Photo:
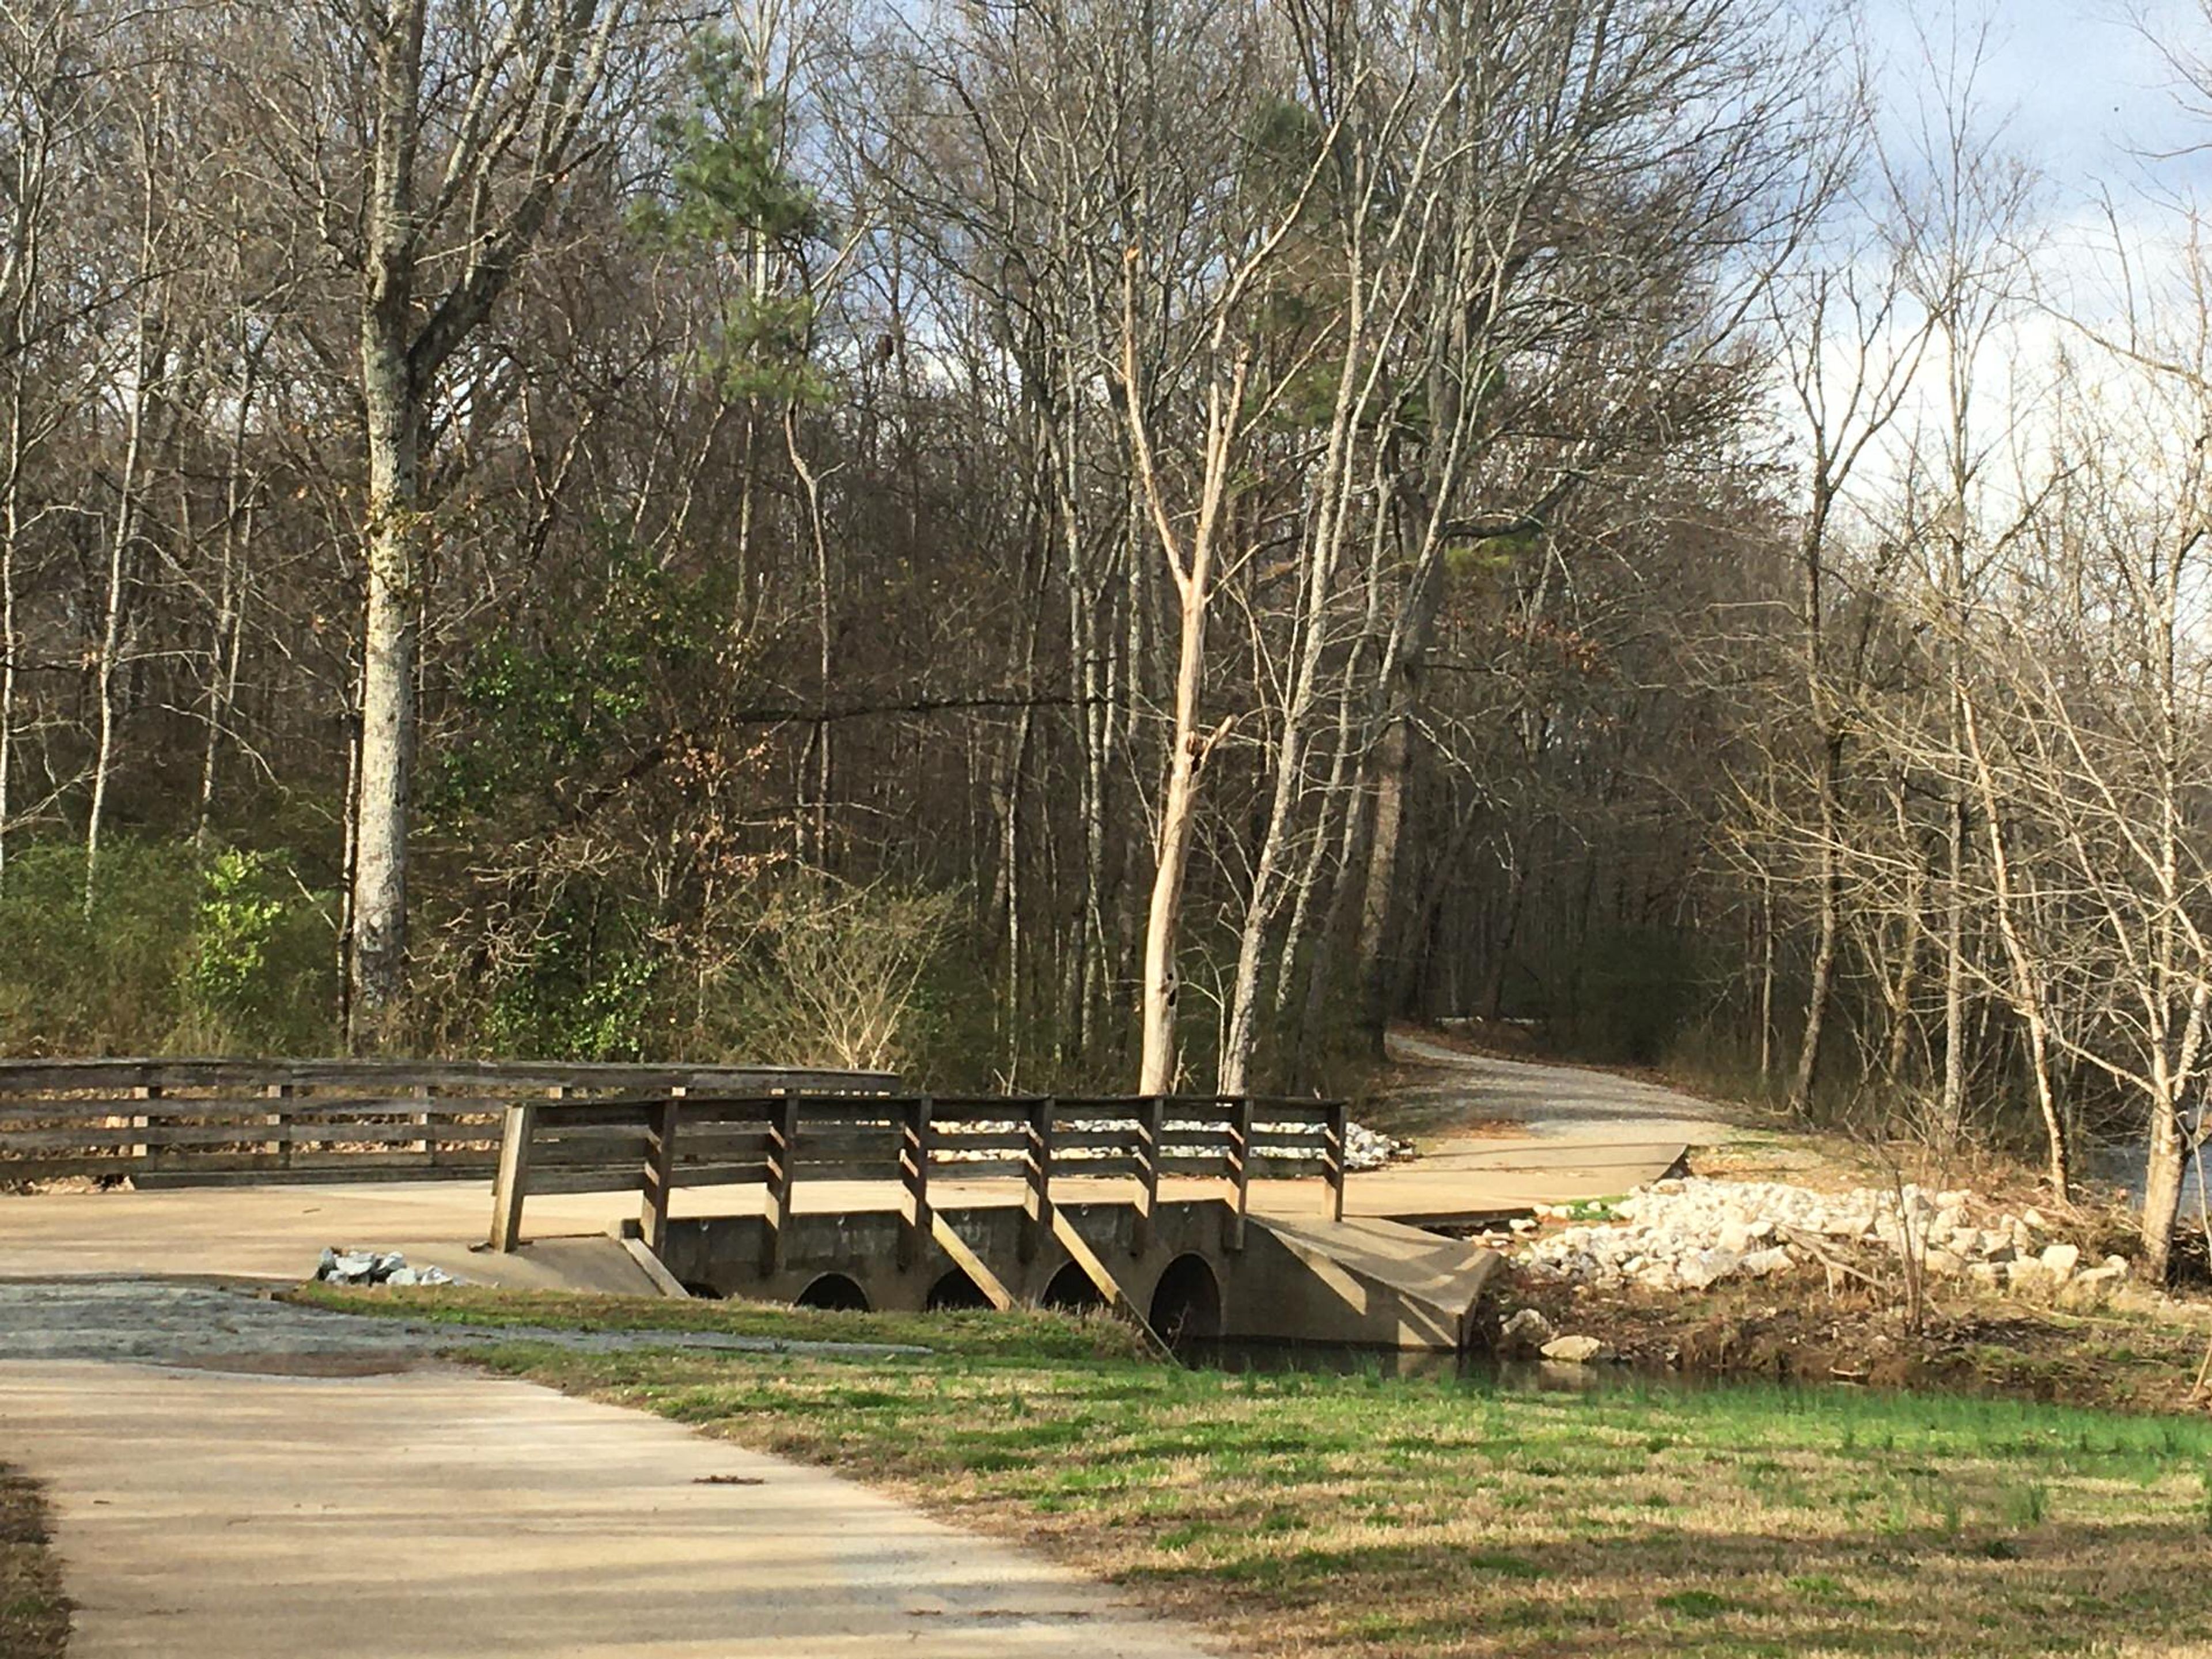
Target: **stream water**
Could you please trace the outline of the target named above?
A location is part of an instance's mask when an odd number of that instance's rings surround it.
[[[2113,1182],[2124,1189],[2131,1205],[2139,1207],[2143,1195],[2148,1154],[2146,1141],[2113,1145],[2108,1144],[2092,1148],[2087,1158],[2087,1172],[2094,1179]],[[2184,1225],[2199,1218],[2202,1172],[2193,1158],[2185,1169],[2180,1213]]]
[[[1185,1363],[1197,1368],[1235,1373],[1297,1374],[1455,1380],[1513,1392],[1584,1392],[1626,1386],[1691,1389],[1727,1386],[1735,1379],[1692,1376],[1613,1364],[1569,1364],[1538,1360],[1504,1360],[1488,1353],[1386,1349],[1310,1343],[1218,1340],[1187,1346],[1179,1352]]]

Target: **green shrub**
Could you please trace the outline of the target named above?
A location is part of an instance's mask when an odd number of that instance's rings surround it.
[[[646,1055],[663,964],[659,955],[629,929],[617,927],[613,939],[605,938],[600,921],[572,918],[539,935],[532,950],[503,970],[492,986],[478,1040],[495,1055],[595,1061],[638,1060]]]
[[[0,1037],[14,1054],[125,1054],[159,1052],[167,1048],[182,1011],[179,985],[190,948],[199,878],[191,851],[118,838],[102,848],[100,880],[89,915],[84,905],[84,856],[82,844],[60,841],[21,842],[10,847],[0,900]]]
[[[15,1054],[314,1052],[331,1046],[336,996],[332,903],[301,890],[285,856],[226,850],[207,861],[188,845],[115,839],[102,848],[100,882],[88,915],[84,906],[82,847],[71,842],[46,841],[12,847],[0,895],[0,1041]]]
[[[225,848],[205,865],[180,994],[184,1018],[178,1046],[263,1054],[304,1054],[326,1051],[336,1045],[335,895],[316,895],[304,888],[287,855]]]

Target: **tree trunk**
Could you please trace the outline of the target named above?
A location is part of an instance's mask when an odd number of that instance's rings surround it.
[[[1760,875],[1760,973],[1759,1002],[1759,1074],[1763,1097],[1773,1075],[1774,994],[1777,975],[1777,943],[1772,876],[1763,867]]]
[[[1923,910],[1927,877],[1924,863],[1915,858],[1899,906],[1903,932],[1897,975],[1888,988],[1890,1025],[1885,1046],[1881,1076],[1893,1088],[1901,1084],[1915,1022],[1912,1005],[1918,988],[1924,924]],[[1957,1130],[1946,1118],[1947,1146],[1956,1142]]]
[[[1244,1094],[1256,1037],[1261,963],[1267,936],[1281,903],[1279,880],[1294,816],[1304,786],[1310,723],[1326,638],[1326,613],[1336,556],[1337,516],[1325,513],[1310,546],[1302,589],[1298,659],[1272,761],[1273,781],[1268,817],[1261,837],[1241,932],[1232,997],[1223,1044],[1218,1087],[1223,1094]],[[1340,401],[1339,428],[1350,398],[1348,390]]]
[[[1177,1066],[1176,1021],[1180,989],[1176,957],[1182,896],[1194,826],[1196,773],[1206,740],[1198,729],[1197,703],[1202,678],[1206,595],[1204,586],[1188,582],[1182,586],[1175,718],[1156,852],[1157,859],[1146,928],[1141,1008],[1141,1049],[1139,1093],[1164,1093],[1172,1090]]]
[[[2186,1148],[2174,1102],[2169,1097],[2154,1105],[2148,1152],[2141,1232],[2144,1276],[2153,1284],[2163,1284],[2170,1278],[2173,1236],[2178,1218],[2186,1165]]]
[[[1303,711],[1297,698],[1285,712],[1285,726],[1275,760],[1277,770],[1269,819],[1262,837],[1241,931],[1232,996],[1224,1037],[1218,1085],[1220,1094],[1244,1094],[1255,1041],[1261,960],[1271,923],[1279,907],[1276,888],[1284,842],[1302,777],[1304,744]]]
[[[256,485],[246,479],[245,455],[260,365],[258,353],[248,353],[236,411],[228,459],[219,594],[211,646],[207,717],[194,840],[204,850],[210,843],[221,743],[236,696],[241,664],[246,562],[252,550]]]
[[[828,544],[817,474],[806,459],[799,441],[796,404],[787,406],[782,422],[787,458],[802,488],[814,564],[817,663],[817,718],[814,723],[807,753],[802,758],[800,788],[802,856],[811,827],[813,862],[825,871],[831,864],[828,832],[833,773],[831,727],[826,715],[833,672],[832,599]],[[809,791],[812,795],[811,815],[806,810]]]
[[[1361,969],[1362,1030],[1370,1053],[1382,1054],[1391,1008],[1394,962],[1389,940],[1412,751],[1411,715],[1403,710],[1392,717],[1377,747],[1374,816],[1360,912],[1357,948]]]
[[[1832,731],[1824,744],[1820,811],[1822,840],[1816,945],[1808,998],[1805,1024],[1789,1100],[1790,1109],[1802,1115],[1808,1108],[1820,1057],[1832,997],[1838,945],[1843,888],[1840,811],[1838,799],[1843,742],[1841,732]]]
[[[13,174],[9,246],[0,260],[9,296],[4,353],[9,384],[4,485],[0,485],[0,888],[4,888],[11,811],[21,637],[18,609],[18,567],[25,530],[23,484],[34,441],[27,425],[27,387],[42,276],[51,127],[26,125],[12,146]],[[34,95],[43,115],[46,88]]]
[[[361,759],[356,781],[356,834],[352,908],[351,1039],[357,1050],[388,1049],[398,1042],[404,989],[408,837],[416,718],[416,692],[421,603],[419,586],[422,529],[418,417],[403,347],[386,337],[373,317],[364,338],[363,374],[368,415],[369,489],[367,539],[368,592],[361,696]]]
[[[97,739],[86,832],[82,908],[88,920],[93,914],[97,894],[98,866],[109,787],[115,764],[118,715],[115,681],[122,652],[130,555],[136,532],[138,472],[143,447],[146,406],[156,368],[145,337],[146,318],[141,313],[134,362],[115,527],[109,544],[102,630],[94,664]],[[149,231],[146,252],[151,253]]]
[[[5,483],[0,493],[0,889],[4,890],[18,681],[17,553],[21,534],[21,479],[27,452],[24,428],[24,368],[18,348],[11,373]]]
[[[1947,885],[1945,935],[1944,1067],[1941,1107],[1942,1119],[1954,1135],[1962,1132],[1965,1121],[1966,996],[1964,861],[1967,832],[1967,806],[1962,792],[1947,816]]]
[[[606,46],[620,9],[576,0],[556,8],[515,8],[504,35],[506,70],[470,88],[460,149],[443,161],[447,187],[417,193],[421,139],[434,118],[424,110],[423,54],[430,0],[394,0],[355,10],[364,46],[372,57],[369,174],[361,207],[362,390],[368,482],[364,534],[367,572],[348,1010],[349,1036],[357,1049],[392,1048],[400,1039],[405,982],[408,829],[416,733],[416,698],[426,529],[421,464],[427,402],[441,367],[483,322],[524,260],[569,171],[570,155],[606,70]],[[440,238],[459,253],[450,285],[434,294],[422,291],[437,270],[424,246]],[[491,180],[504,169],[527,181],[503,203]]]
[[[2028,1034],[2033,1086],[2046,1133],[2048,1177],[2055,1194],[2063,1201],[2071,1199],[2070,1148],[2051,1080],[2048,1022],[2044,1010],[2042,981],[2015,920],[2011,866],[1994,775],[1981,739],[1978,722],[1970,704],[1962,703],[1960,728],[1974,771],[1990,853],[1996,918],[2009,968],[2014,1005]]]
[[[1517,939],[1526,886],[1527,863],[1517,848],[1510,848],[1509,839],[1508,889],[1504,913],[1492,945],[1491,959],[1486,966],[1483,988],[1480,994],[1480,1004],[1486,1018],[1494,1022],[1503,1018],[1510,958]]]
[[[419,135],[425,0],[391,9],[375,34],[374,151],[366,210],[361,352],[368,490],[364,526],[366,593],[361,692],[360,761],[356,777],[348,1036],[356,1051],[386,1049],[397,1042],[404,990],[408,838],[414,752],[422,524],[420,465],[422,387],[411,355],[419,234],[414,176]]]

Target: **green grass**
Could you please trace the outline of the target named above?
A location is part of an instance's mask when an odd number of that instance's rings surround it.
[[[289,1293],[295,1301],[348,1312],[404,1317],[429,1322],[496,1327],[538,1326],[603,1331],[672,1330],[799,1341],[919,1345],[946,1356],[1012,1356],[1037,1360],[1135,1359],[1145,1352],[1132,1328],[1107,1316],[1077,1318],[1032,1310],[1001,1313],[962,1310],[921,1315],[856,1313],[734,1301],[690,1300],[494,1290],[474,1285],[367,1290],[309,1283]]]
[[[37,1486],[0,1464],[0,1654],[13,1659],[59,1659],[67,1646],[71,1607],[62,1589],[58,1565],[50,1549],[44,1508]]]
[[[1568,1222],[1583,1224],[1609,1222],[1620,1218],[1616,1206],[1618,1197],[1577,1200],[1564,1206],[1564,1217]]]
[[[2113,1652],[2151,1632],[2165,1653],[2212,1643],[2212,1577],[2202,1570],[2212,1516],[2212,1421],[2102,1414],[2014,1400],[1747,1386],[1686,1391],[1634,1382],[1579,1395],[1519,1394],[1454,1382],[1182,1371],[1097,1354],[1091,1329],[1024,1315],[994,1343],[973,1322],[837,1316],[838,1335],[902,1340],[941,1334],[935,1356],[860,1359],[665,1352],[586,1356],[520,1342],[488,1355],[495,1369],[652,1411],[752,1446],[843,1468],[969,1524],[1030,1540],[1208,1624],[1254,1655],[1871,1654],[1926,1656]],[[724,1304],[680,1314],[664,1303],[664,1318],[743,1320],[759,1333],[823,1330],[812,1317]]]

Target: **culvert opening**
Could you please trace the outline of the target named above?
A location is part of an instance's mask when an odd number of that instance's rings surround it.
[[[1048,1282],[1041,1299],[1041,1305],[1047,1309],[1070,1313],[1088,1313],[1105,1309],[1107,1300],[1081,1267],[1072,1260],[1062,1266]]]
[[[1164,1340],[1175,1346],[1218,1340],[1222,1329],[1220,1288],[1212,1270],[1202,1256],[1187,1253],[1170,1261],[1156,1286],[1149,1313],[1150,1324]]]
[[[870,1311],[871,1305],[866,1293],[856,1281],[848,1276],[839,1273],[824,1273],[811,1281],[794,1300],[797,1306],[842,1311]]]
[[[955,1267],[938,1279],[927,1292],[924,1305],[926,1311],[988,1309],[992,1305],[988,1297],[968,1273]]]

